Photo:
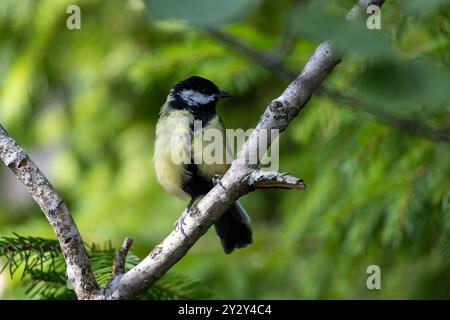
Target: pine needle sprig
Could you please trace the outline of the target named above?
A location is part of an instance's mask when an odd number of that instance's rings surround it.
[[[33,299],[49,299],[53,300],[70,299],[76,299],[75,292],[68,286],[64,259],[57,240],[47,239],[36,237],[25,237],[14,233],[14,237],[0,237],[0,257],[6,258],[6,264],[0,269],[2,273],[9,265],[9,272],[12,278],[22,265],[23,271],[21,277],[22,282],[26,287],[25,293]],[[203,299],[210,296],[209,292],[201,288],[199,283],[185,276],[180,275],[173,272],[169,272],[149,289],[140,295],[140,299],[176,300],[181,299]],[[113,273],[112,268],[116,250],[109,241],[106,245],[91,244],[86,247],[94,274],[99,285],[105,287]],[[125,272],[136,266],[141,261],[139,257],[130,251],[127,256],[125,266]]]
[[[14,237],[0,237],[0,256],[6,257],[6,263],[0,270],[2,273],[8,266],[11,277],[15,274],[22,264],[24,268],[22,275],[22,278],[28,274],[32,270],[38,269],[42,271],[46,268],[49,271],[55,270],[59,265],[64,263],[58,241],[29,236],[25,237],[14,233]]]

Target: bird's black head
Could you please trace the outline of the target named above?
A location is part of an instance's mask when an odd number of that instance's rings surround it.
[[[212,82],[204,78],[197,76],[192,76],[176,84],[171,91],[170,95],[171,97],[171,106],[175,108],[184,108],[194,113],[215,112],[216,105],[219,99],[232,96],[224,91],[220,91],[218,87]]]

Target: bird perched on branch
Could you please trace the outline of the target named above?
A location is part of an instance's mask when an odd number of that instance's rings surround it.
[[[214,186],[213,181],[216,175],[223,175],[228,169],[230,165],[226,160],[227,147],[223,145],[223,155],[213,157],[218,161],[207,161],[203,158],[206,145],[202,138],[205,133],[211,129],[221,135],[223,143],[226,144],[225,129],[223,124],[216,112],[216,106],[219,99],[230,97],[228,93],[219,90],[217,86],[209,80],[197,76],[193,76],[178,83],[171,89],[166,102],[162,107],[156,129],[156,136],[154,156],[154,164],[158,181],[168,193],[181,197],[189,196],[191,201],[177,224],[182,228],[184,216],[190,207],[194,204]],[[215,228],[224,250],[227,254],[232,252],[235,248],[242,248],[252,243],[252,231],[249,217],[244,208],[236,201],[215,223]]]

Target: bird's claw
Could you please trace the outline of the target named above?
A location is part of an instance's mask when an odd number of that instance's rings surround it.
[[[215,187],[218,183],[224,190],[225,188],[221,182],[221,178],[223,177],[217,174],[215,174],[212,178],[212,182]]]

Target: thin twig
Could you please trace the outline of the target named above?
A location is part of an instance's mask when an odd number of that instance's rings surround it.
[[[116,253],[115,262],[114,260],[113,269],[113,275],[116,276],[125,273],[125,268],[126,258],[133,241],[131,238],[126,237],[121,247]]]
[[[306,190],[306,185],[303,180],[296,177],[288,173],[281,173],[270,171],[255,170],[251,174],[248,181],[249,186],[256,189],[267,188],[295,189],[302,190]]]

